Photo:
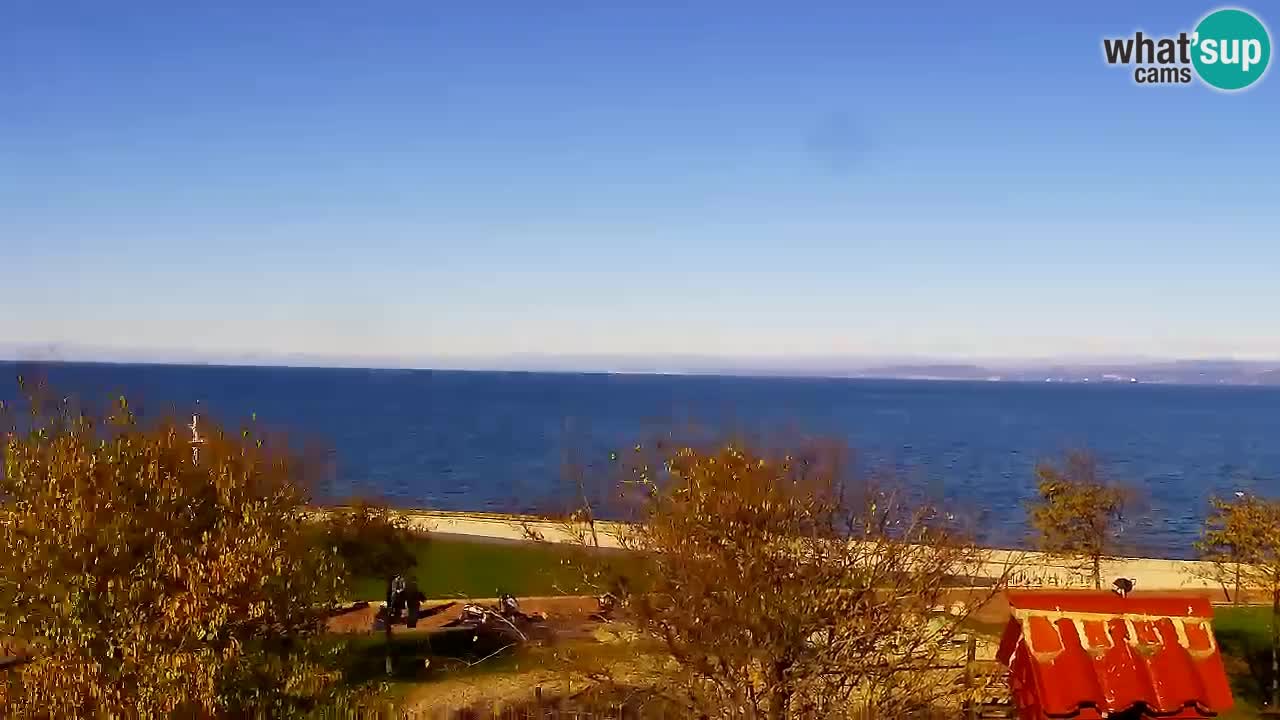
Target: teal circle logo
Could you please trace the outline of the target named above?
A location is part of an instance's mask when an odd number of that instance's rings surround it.
[[[1271,41],[1266,27],[1253,15],[1240,9],[1222,9],[1210,13],[1197,25],[1192,41],[1194,47],[1192,60],[1197,73],[1206,84],[1224,91],[1241,90],[1257,82],[1265,72],[1271,55]]]

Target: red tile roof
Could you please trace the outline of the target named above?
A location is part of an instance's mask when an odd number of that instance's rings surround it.
[[[1211,626],[1212,610],[1207,598],[1171,595],[1132,595],[1123,598],[1114,593],[1087,591],[1045,592],[1008,592],[1013,617],[1006,631],[997,657],[1009,666],[1014,700],[1022,718],[1098,718],[1139,706],[1164,718],[1208,718],[1231,707],[1232,698]]]

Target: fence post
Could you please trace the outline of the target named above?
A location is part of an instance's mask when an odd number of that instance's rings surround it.
[[[568,702],[572,694],[572,680],[567,668],[564,675],[565,684],[563,693],[557,703],[557,715],[563,717],[568,706]]]
[[[976,659],[976,636],[971,633],[968,638],[966,653],[965,676],[965,681],[968,709],[967,716],[969,720],[977,720],[979,712],[980,703],[974,690],[973,666]]]

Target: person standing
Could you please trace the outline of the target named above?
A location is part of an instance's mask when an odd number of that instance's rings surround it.
[[[407,607],[407,616],[406,623],[409,628],[415,628],[421,611],[421,606],[425,596],[418,587],[415,578],[410,578],[406,586],[405,595]]]
[[[396,575],[392,582],[391,613],[391,618],[393,622],[398,622],[405,607],[406,595],[406,582],[404,576]]]

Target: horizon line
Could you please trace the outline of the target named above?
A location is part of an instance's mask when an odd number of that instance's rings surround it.
[[[100,353],[64,353],[31,355],[0,348],[0,364],[76,364],[321,369],[597,374],[673,376],[692,375],[854,378],[866,372],[947,367],[1010,372],[1057,369],[1104,369],[1110,365],[1165,366],[1180,364],[1222,364],[1280,369],[1280,358],[1216,356],[1139,356],[1119,357],[1100,355],[998,358],[935,356],[769,356],[743,357],[704,355],[546,354],[522,353],[502,355],[400,358],[347,356],[300,353],[269,354],[238,353],[239,357],[214,352],[203,357],[145,351],[119,351]],[[921,377],[917,379],[990,381],[995,378]],[[831,367],[839,363],[849,363],[848,367]],[[676,362],[684,367],[664,366]],[[601,363],[621,363],[612,367]]]

